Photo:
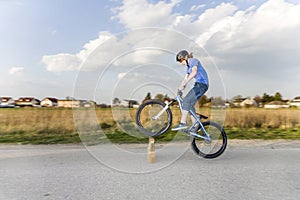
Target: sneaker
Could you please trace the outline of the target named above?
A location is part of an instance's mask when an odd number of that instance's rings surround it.
[[[178,123],[180,124],[172,128],[172,132],[173,131],[183,130],[188,128],[186,123]]]

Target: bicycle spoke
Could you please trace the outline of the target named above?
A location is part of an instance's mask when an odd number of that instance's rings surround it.
[[[192,144],[193,150],[198,154],[203,157],[209,158],[213,158],[218,156],[225,150],[227,142],[226,135],[223,129],[218,125],[214,123],[207,122],[203,124],[207,133],[211,136],[211,140],[207,140],[199,138],[194,138]],[[200,130],[200,134],[202,134]]]
[[[138,110],[137,115],[137,123],[140,130],[146,134],[151,136],[161,134],[166,131],[169,127],[171,123],[171,113],[169,109],[165,110],[163,110],[165,105],[161,102],[159,102],[154,100],[152,101],[146,102],[146,104],[142,105],[142,107]]]

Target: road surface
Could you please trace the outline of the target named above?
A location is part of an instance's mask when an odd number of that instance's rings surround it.
[[[0,145],[0,200],[12,200],[70,199],[74,200],[85,199],[131,199],[219,199],[300,199],[300,141],[278,141],[268,142],[252,141],[248,142],[242,141],[229,141],[229,145],[226,151],[221,157],[211,160],[199,158],[188,148],[186,143],[172,145],[176,148],[164,151],[164,145],[157,145],[156,163],[150,164],[147,159],[147,145],[119,145],[118,149],[129,154],[128,158],[111,150],[106,144],[98,148],[94,147],[86,147],[82,145],[43,145],[39,146],[25,145]]]

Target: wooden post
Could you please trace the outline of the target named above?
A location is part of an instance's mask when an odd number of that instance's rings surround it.
[[[150,163],[154,163],[155,161],[155,144],[154,146],[155,142],[155,139],[153,137],[149,137],[148,153],[148,158]]]

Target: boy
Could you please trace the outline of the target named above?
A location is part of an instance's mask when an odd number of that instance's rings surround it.
[[[183,130],[188,128],[186,123],[188,114],[190,110],[196,111],[194,107],[197,101],[208,89],[209,83],[207,74],[205,70],[198,59],[194,58],[193,57],[192,53],[189,54],[186,50],[181,50],[176,56],[176,61],[183,65],[187,67],[187,73],[184,79],[178,89],[180,91],[184,89],[189,81],[195,78],[195,82],[194,86],[183,99],[183,110],[181,119],[180,123],[176,126],[171,129],[174,131]],[[196,120],[192,117],[191,117],[193,124]]]

